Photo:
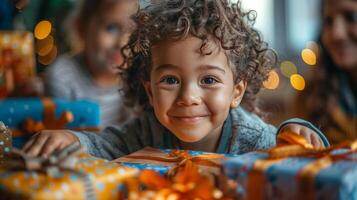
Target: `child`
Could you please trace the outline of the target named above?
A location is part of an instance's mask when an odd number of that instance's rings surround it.
[[[74,19],[73,36],[77,36],[76,40],[71,41],[73,45],[79,53],[73,56],[66,55],[62,56],[47,70],[46,92],[50,96],[62,98],[70,100],[83,99],[90,99],[99,103],[101,110],[101,119],[103,128],[109,125],[119,125],[129,118],[126,109],[121,104],[123,95],[119,92],[121,81],[119,74],[124,70],[119,67],[123,60],[120,50],[127,42],[131,33],[135,27],[134,21],[130,19],[131,15],[135,14],[138,8],[137,1],[129,0],[86,0],[82,2],[78,15]]]
[[[135,18],[138,29],[134,32],[124,50],[126,61],[129,67],[125,75],[125,92],[127,100],[133,106],[141,105],[143,112],[140,117],[131,121],[120,129],[109,127],[100,134],[64,131],[59,132],[63,134],[54,134],[50,131],[45,131],[32,138],[23,150],[31,155],[45,155],[78,140],[87,149],[90,154],[108,159],[113,159],[138,150],[146,146],[150,146],[158,148],[175,148],[197,150],[212,152],[239,154],[259,149],[273,147],[276,143],[277,128],[265,123],[254,114],[249,112],[254,110],[253,100],[266,77],[272,63],[268,54],[269,50],[261,40],[259,34],[250,25],[251,21],[247,14],[242,12],[238,4],[231,4],[224,0],[208,0],[204,1],[184,0],[166,0],[140,11]],[[290,130],[305,136],[315,146],[329,145],[324,137],[310,129],[318,130],[308,123],[303,121],[289,121],[284,123],[280,130]],[[246,110],[239,106],[242,100]]]

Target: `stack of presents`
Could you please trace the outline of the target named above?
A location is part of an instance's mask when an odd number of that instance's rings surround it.
[[[317,149],[308,144],[303,138],[287,133],[279,134],[282,145],[266,150],[262,150],[241,155],[226,155],[192,151],[145,148],[139,151],[112,161],[108,161],[90,156],[81,149],[80,145],[75,143],[60,151],[56,151],[47,157],[30,157],[19,150],[34,133],[46,129],[65,129],[97,131],[100,124],[98,105],[89,101],[67,101],[49,98],[5,98],[19,84],[23,83],[26,77],[34,76],[34,63],[30,37],[25,33],[2,37],[1,46],[7,48],[1,50],[0,63],[0,100],[0,131],[0,199],[129,199],[133,200],[142,199],[183,200],[196,199],[208,200],[219,199],[250,199],[254,200],[265,199],[319,199],[323,200],[342,199],[357,199],[357,142],[349,142],[323,149]],[[19,50],[16,40],[23,44],[29,43],[30,46]]]
[[[288,133],[279,134],[279,139],[286,142],[274,148],[252,152],[242,155],[226,155],[192,151],[145,148],[134,153],[112,161],[108,161],[90,156],[83,151],[78,143],[73,144],[62,150],[53,153],[46,158],[40,157],[30,157],[11,145],[11,129],[0,122],[1,161],[0,172],[0,196],[5,199],[149,199],[226,199],[325,199],[357,199],[357,152],[357,142],[348,142],[327,148],[315,148],[308,144],[304,139]]]

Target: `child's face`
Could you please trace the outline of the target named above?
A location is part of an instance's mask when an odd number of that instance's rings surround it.
[[[145,87],[156,116],[161,123],[172,132],[181,140],[185,142],[198,142],[206,136],[214,134],[220,134],[223,124],[227,117],[230,107],[238,106],[245,90],[245,82],[242,81],[238,84],[234,84],[233,74],[224,51],[216,47],[210,55],[202,55],[199,51],[202,41],[195,37],[187,37],[189,38],[175,42],[164,42],[159,44],[152,48],[152,54],[153,64],[149,82],[145,83]]]
[[[135,26],[133,21],[129,17],[136,13],[137,7],[136,1],[130,0],[119,0],[112,6],[107,6],[107,10],[101,13],[99,17],[94,19],[89,25],[86,35],[87,35],[85,43],[86,45],[85,50],[87,54],[87,59],[90,63],[91,71],[113,74],[118,74],[122,70],[117,67],[122,64],[123,60],[121,49],[128,41],[129,37]]]

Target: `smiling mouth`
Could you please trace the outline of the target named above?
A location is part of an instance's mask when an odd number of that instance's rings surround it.
[[[173,116],[174,119],[182,122],[190,124],[199,122],[199,121],[208,116],[209,115],[205,115],[203,116]]]

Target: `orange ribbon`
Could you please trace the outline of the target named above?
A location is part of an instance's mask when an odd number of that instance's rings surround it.
[[[211,167],[215,167],[219,168],[220,166],[218,160],[222,160],[226,158],[224,155],[216,154],[205,154],[196,156],[192,156],[187,150],[173,150],[169,153],[166,153],[160,150],[149,147],[143,149],[127,156],[122,157],[115,160],[114,162],[140,163],[145,163],[156,164],[166,166],[170,166],[175,165],[168,173],[174,173],[179,168],[187,163],[191,163],[203,166]]]
[[[309,157],[318,158],[313,162],[308,164],[298,172],[299,192],[302,196],[297,197],[297,199],[314,199],[315,196],[314,191],[314,178],[318,172],[330,166],[335,162],[342,160],[352,160],[347,157],[357,151],[357,140],[353,142],[347,142],[327,148],[315,148],[305,140],[305,138],[299,135],[289,132],[285,132],[278,135],[278,143],[283,143],[285,144],[263,151],[268,153],[268,159],[264,160],[259,160],[254,163],[253,169],[249,172],[247,188],[247,199],[264,199],[264,187],[266,180],[263,172],[269,167],[289,157]],[[345,153],[334,155],[329,154],[333,151],[338,149],[348,149]]]
[[[12,134],[14,137],[23,136],[25,131],[26,134],[33,134],[42,130],[49,129],[61,129],[65,128],[65,125],[73,121],[74,117],[72,113],[68,111],[64,111],[59,118],[56,118],[55,114],[56,106],[54,102],[51,98],[42,98],[41,100],[42,102],[44,111],[43,112],[43,121],[37,122],[30,118],[25,119],[22,125],[22,129],[18,130],[19,129],[14,129],[12,130]],[[76,130],[98,131],[100,129],[96,128],[77,128]]]
[[[33,119],[29,118],[25,120],[24,124],[24,128],[27,132],[32,133],[33,133],[46,129],[62,129],[68,123],[73,121],[73,115],[71,112],[67,111],[63,112],[60,117],[56,120],[55,114],[56,106],[52,99],[48,98],[43,98],[42,101],[44,109],[43,118],[43,122],[35,122]]]

